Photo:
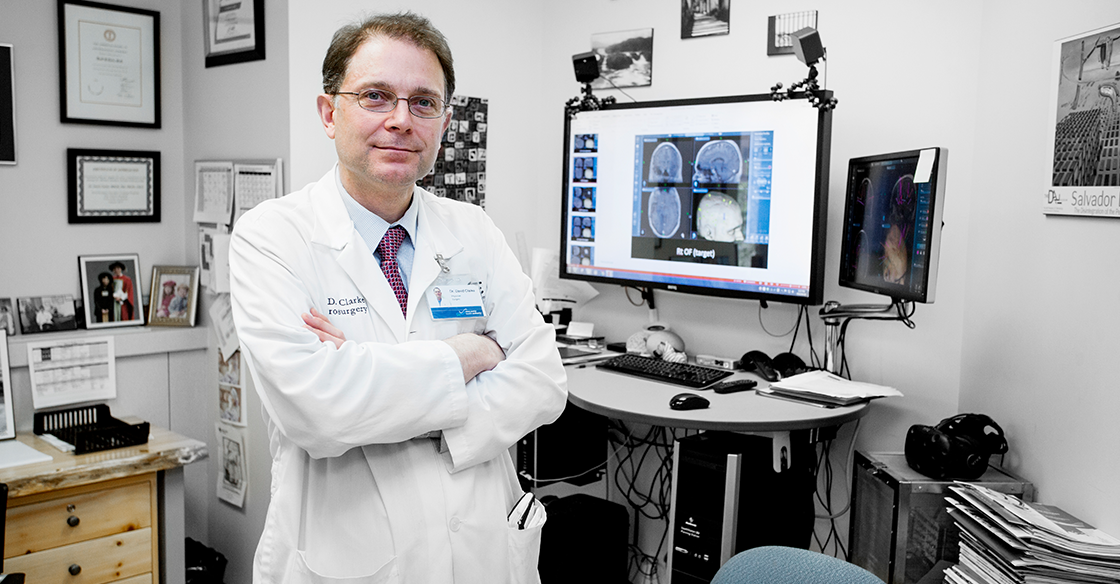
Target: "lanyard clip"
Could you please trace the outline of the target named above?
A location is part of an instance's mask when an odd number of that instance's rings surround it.
[[[439,265],[442,273],[446,274],[450,272],[450,268],[447,264],[447,260],[442,255],[437,253],[435,256],[435,259]]]

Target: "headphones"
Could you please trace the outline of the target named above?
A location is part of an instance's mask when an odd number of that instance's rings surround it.
[[[990,455],[1007,453],[1008,445],[1001,427],[986,414],[960,414],[940,421],[936,426],[912,425],[907,434],[905,444],[905,457],[908,465],[917,472],[936,479],[954,479],[973,480],[979,478],[986,470]]]

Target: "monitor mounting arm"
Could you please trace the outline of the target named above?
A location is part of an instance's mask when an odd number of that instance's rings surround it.
[[[825,369],[830,372],[839,375],[841,374],[841,365],[837,360],[837,353],[843,334],[843,328],[851,319],[874,320],[900,320],[912,327],[908,315],[904,313],[902,301],[895,300],[888,304],[856,304],[844,305],[834,301],[829,301],[818,311],[825,325]]]

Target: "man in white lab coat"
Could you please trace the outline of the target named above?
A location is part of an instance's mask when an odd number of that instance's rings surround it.
[[[337,31],[324,62],[324,92],[316,100],[325,131],[335,142],[339,161],[321,180],[283,198],[263,203],[240,218],[233,233],[230,256],[233,313],[243,352],[263,406],[272,456],[272,498],[254,564],[254,582],[439,583],[535,582],[540,527],[507,526],[507,514],[522,494],[508,450],[522,436],[559,416],[566,402],[566,378],[555,347],[553,331],[535,310],[532,288],[501,233],[479,207],[435,197],[414,184],[432,168],[441,136],[450,122],[454,75],[446,40],[425,18],[406,13],[372,18]],[[436,303],[434,288],[441,288],[442,302]]]

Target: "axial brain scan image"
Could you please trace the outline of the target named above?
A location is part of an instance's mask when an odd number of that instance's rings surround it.
[[[737,183],[740,179],[742,168],[742,153],[737,143],[729,140],[716,140],[705,143],[697,153],[694,178],[698,183]]]
[[[651,191],[648,201],[648,218],[651,229],[659,237],[667,238],[674,235],[679,225],[681,216],[681,201],[676,188],[658,188]]]
[[[740,241],[744,240],[743,227],[744,220],[741,207],[735,199],[723,193],[709,193],[700,200],[697,210],[697,232],[702,238],[715,241],[730,242]]]
[[[648,182],[682,182],[682,157],[680,152],[674,144],[667,142],[663,142],[654,149],[651,157],[648,178]]]

